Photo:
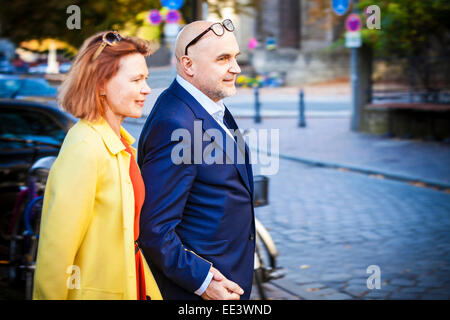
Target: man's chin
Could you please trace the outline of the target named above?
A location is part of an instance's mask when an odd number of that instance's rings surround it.
[[[224,98],[227,97],[234,95],[236,92],[236,88],[233,83],[233,86],[228,87],[223,89],[222,92],[224,96]]]
[[[218,87],[217,90],[208,92],[209,91],[204,92],[208,97],[214,101],[218,101],[230,96],[234,95],[236,92],[236,88],[234,85],[233,87],[229,87],[225,88],[223,87],[219,89]]]

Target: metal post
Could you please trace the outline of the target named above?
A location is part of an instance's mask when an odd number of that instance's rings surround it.
[[[358,87],[358,48],[351,48],[351,62],[350,60],[351,67],[351,71],[352,93],[352,109],[351,130],[356,132],[359,128],[359,124],[358,118],[359,120],[358,92],[359,88]],[[353,0],[353,13],[358,13],[357,6],[357,0]]]
[[[259,85],[256,85],[254,88],[255,106],[255,114],[254,121],[255,123],[259,123],[261,122],[260,109],[261,108],[259,98]]]
[[[299,127],[306,127],[305,115],[304,114],[305,110],[304,99],[304,94],[303,89],[300,90],[299,101]]]
[[[358,75],[358,48],[352,48],[351,51],[351,71],[352,93],[352,113],[351,128],[354,132],[358,130],[358,120],[359,116],[358,103],[358,80],[359,82]]]

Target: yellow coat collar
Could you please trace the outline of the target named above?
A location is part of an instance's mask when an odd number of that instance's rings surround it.
[[[82,121],[93,128],[102,138],[106,146],[111,153],[115,155],[126,149],[119,137],[115,133],[111,127],[104,118],[100,118],[100,119],[94,122],[88,121],[83,119],[79,120]],[[120,134],[130,146],[135,142],[135,138],[125,129],[121,125],[120,130]]]

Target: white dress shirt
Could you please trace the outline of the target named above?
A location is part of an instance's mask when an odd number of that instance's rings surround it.
[[[229,130],[224,124],[223,119],[225,111],[225,107],[222,100],[218,101],[217,103],[212,100],[197,88],[193,85],[184,79],[179,75],[176,76],[176,81],[197,100],[197,101],[216,121],[234,141],[234,137]]]

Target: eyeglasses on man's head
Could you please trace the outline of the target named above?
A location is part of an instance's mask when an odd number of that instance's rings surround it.
[[[225,32],[225,30],[227,30],[231,32],[234,31],[234,26],[231,20],[230,19],[226,19],[221,23],[215,23],[213,24],[208,28],[187,44],[185,48],[185,55],[188,55],[188,48],[193,45],[201,39],[201,37],[211,30],[212,31],[218,36],[222,36]]]

